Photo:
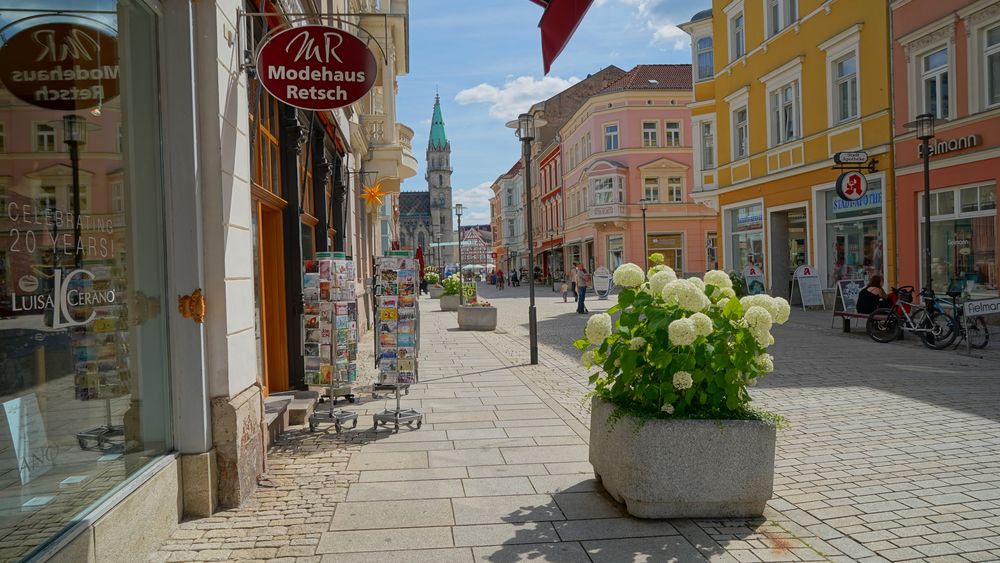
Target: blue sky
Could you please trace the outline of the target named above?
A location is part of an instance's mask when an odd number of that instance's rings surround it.
[[[543,9],[528,0],[419,0],[410,2],[410,74],[399,79],[398,120],[415,129],[414,150],[421,166],[418,175],[403,182],[404,191],[425,190],[424,161],[435,90],[440,89],[443,114],[452,151],[454,199],[470,209],[463,219],[466,224],[489,223],[489,184],[513,165],[521,151],[512,130],[504,124],[535,102],[548,98],[578,80],[612,63],[626,71],[638,64],[690,63],[689,39],[675,24],[689,20],[694,13],[710,6],[710,0],[596,0],[571,41],[551,69],[549,76],[543,78],[538,21]]]

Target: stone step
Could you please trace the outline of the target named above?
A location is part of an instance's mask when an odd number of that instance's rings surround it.
[[[271,394],[269,398],[280,398],[288,400],[288,425],[293,426],[305,424],[310,416],[314,411],[321,394],[315,391],[309,390],[307,391],[291,391],[275,393]]]
[[[292,399],[288,397],[276,397],[273,395],[266,398],[264,406],[265,410],[265,419],[268,430],[267,446],[275,442],[278,437],[289,427],[289,409]]]

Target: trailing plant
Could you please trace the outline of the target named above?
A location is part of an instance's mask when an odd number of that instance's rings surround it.
[[[730,275],[717,270],[706,273],[703,280],[698,278],[678,279],[674,270],[659,262],[647,273],[631,262],[619,267],[613,274],[614,284],[622,288],[617,304],[608,313],[619,315],[616,321],[607,313],[596,314],[588,320],[584,338],[576,341],[575,346],[583,352],[581,360],[585,366],[599,369],[590,378],[596,394],[624,412],[643,418],[691,418],[775,420],[774,416],[750,407],[751,398],[746,388],[773,370],[773,358],[765,352],[774,341],[770,331],[773,324],[786,322],[791,309],[784,299],[761,295],[737,298]]]
[[[429,271],[425,269],[424,279],[428,284],[435,285],[440,282],[440,278],[439,274],[435,271]]]
[[[461,289],[461,280],[458,274],[452,274],[444,279],[443,283],[444,291],[444,295],[458,295]]]

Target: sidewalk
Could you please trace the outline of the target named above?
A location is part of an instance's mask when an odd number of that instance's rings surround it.
[[[458,332],[454,313],[439,312],[435,301],[421,300],[421,380],[401,402],[427,414],[422,429],[372,433],[370,415],[396,403],[361,395],[359,429],[336,435],[330,426],[313,433],[295,429],[271,452],[269,474],[276,487],[258,491],[256,505],[183,524],[152,559],[177,561],[287,558],[291,561],[364,562],[487,562],[776,561],[1000,561],[1000,415],[996,400],[1000,371],[987,360],[955,359],[949,352],[911,351],[909,346],[885,346],[831,330],[832,338],[820,338],[818,326],[787,324],[777,335],[779,372],[753,391],[764,406],[784,413],[794,426],[780,433],[774,497],[764,519],[642,521],[630,518],[603,494],[587,460],[589,410],[585,370],[572,360],[570,344],[558,342],[586,321],[558,298],[539,294],[540,366],[528,366],[522,318],[526,301],[520,292],[481,290],[501,308],[501,325],[495,333]],[[590,310],[605,309],[612,302],[594,302]]]

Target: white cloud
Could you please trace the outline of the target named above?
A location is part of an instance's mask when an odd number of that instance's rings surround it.
[[[566,89],[579,81],[577,77],[566,79],[550,76],[538,80],[530,76],[522,76],[515,78],[508,78],[501,88],[486,83],[482,83],[474,87],[461,90],[455,97],[455,101],[463,105],[490,103],[489,115],[499,120],[508,121],[514,119],[521,113],[530,108],[533,104],[550,97]]]
[[[687,48],[690,44],[687,34],[676,25],[687,21],[698,10],[692,8],[690,2],[679,2],[675,0],[618,0],[623,4],[634,8],[634,16],[637,21],[644,23],[647,29],[653,32],[652,43],[657,44],[669,44],[674,50],[682,50]]]
[[[454,202],[462,204],[465,208],[463,215],[463,224],[490,224],[490,219],[489,198],[493,197],[493,192],[490,188],[493,182],[484,182],[476,186],[469,188],[455,188],[453,195]]]

